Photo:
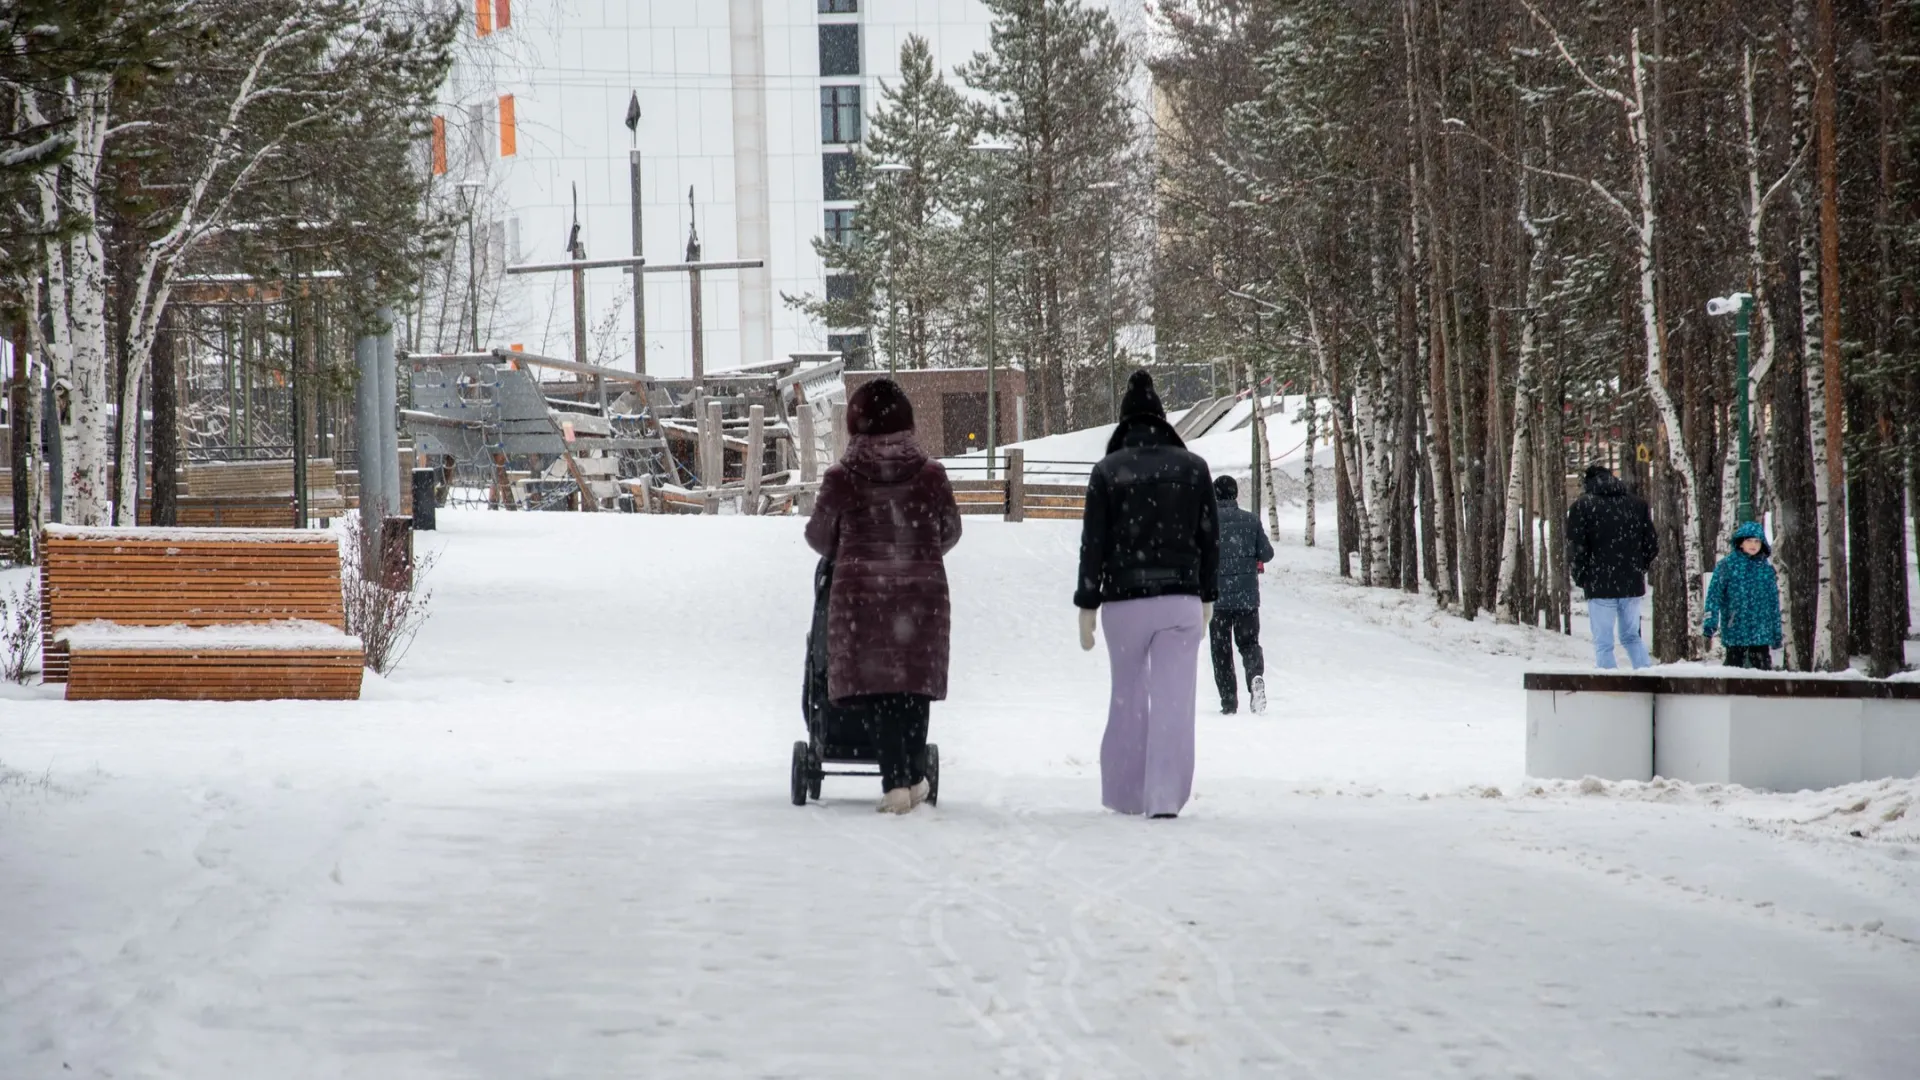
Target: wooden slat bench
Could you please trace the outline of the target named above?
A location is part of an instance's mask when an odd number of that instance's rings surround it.
[[[66,682],[68,699],[183,699],[358,698],[362,671],[361,642],[345,633],[338,544],[330,532],[299,530],[85,528],[51,525],[46,528],[43,582],[45,682]]]

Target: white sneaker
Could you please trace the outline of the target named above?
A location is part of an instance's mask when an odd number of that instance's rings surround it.
[[[911,805],[915,807],[925,802],[930,794],[930,781],[924,779],[908,789]]]
[[[1263,676],[1257,676],[1251,681],[1250,692],[1250,707],[1252,712],[1256,714],[1264,714],[1267,703],[1266,684]]]
[[[896,814],[896,815],[909,813],[914,805],[909,788],[888,789],[876,807],[877,812]]]

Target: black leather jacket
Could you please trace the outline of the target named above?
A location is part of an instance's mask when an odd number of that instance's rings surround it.
[[[1138,415],[1121,420],[1108,447],[1108,454],[1094,468],[1088,485],[1075,604],[1082,609],[1097,609],[1102,603],[1167,595],[1195,595],[1208,604],[1216,600],[1219,553],[1218,509],[1207,462],[1187,449],[1168,421],[1154,415]]]

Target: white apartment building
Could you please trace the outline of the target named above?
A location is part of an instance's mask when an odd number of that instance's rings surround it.
[[[886,83],[897,78],[899,48],[909,33],[923,36],[946,75],[988,44],[990,19],[975,0],[472,0],[461,56],[449,85],[438,183],[456,185],[473,210],[481,293],[479,328],[482,347],[519,345],[545,355],[572,357],[574,330],[569,274],[502,275],[503,265],[565,261],[576,190],[581,239],[588,259],[627,256],[632,252],[629,149],[637,146],[642,158],[643,256],[653,265],[684,262],[691,223],[697,230],[704,262],[764,259],[766,268],[703,273],[704,360],[709,371],[779,359],[793,352],[847,349],[860,329],[820,326],[781,298],[826,290],[825,270],[811,243],[829,229],[851,227],[851,204],[836,187],[838,172]],[[684,273],[645,276],[647,370],[663,377],[685,377],[691,369],[690,294]],[[626,368],[634,363],[630,277],[614,267],[586,272],[588,359]],[[453,288],[427,302],[439,309],[441,347],[465,348],[465,238],[450,259]],[[624,123],[634,93],[642,113],[634,134]],[[428,349],[436,314],[425,311]]]

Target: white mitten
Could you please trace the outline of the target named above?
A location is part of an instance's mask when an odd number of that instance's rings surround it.
[[[1209,626],[1213,620],[1214,604],[1210,602],[1203,602],[1203,626]]]
[[[1091,651],[1094,647],[1097,610],[1091,609],[1079,609],[1079,623],[1080,643],[1083,651]]]

